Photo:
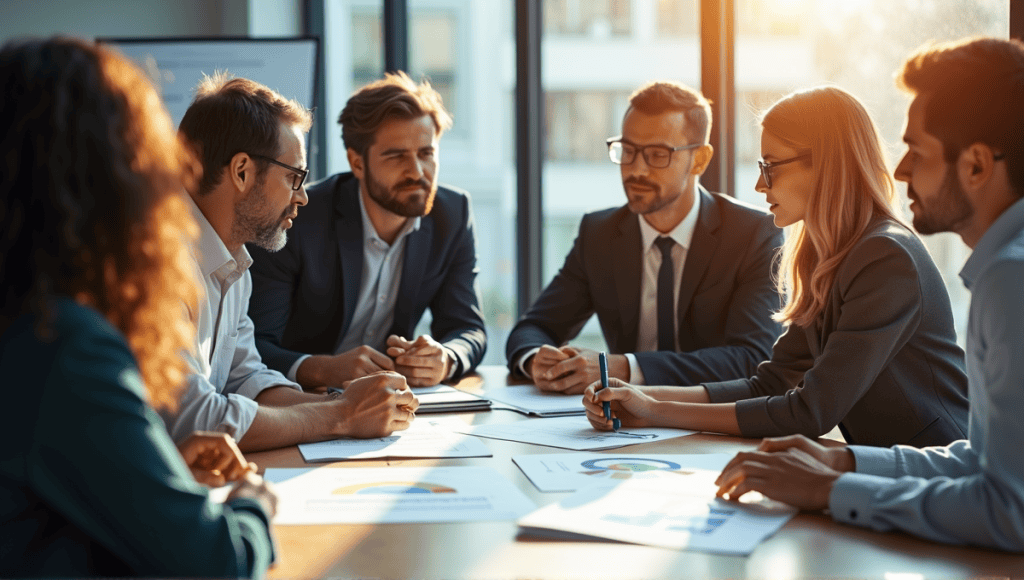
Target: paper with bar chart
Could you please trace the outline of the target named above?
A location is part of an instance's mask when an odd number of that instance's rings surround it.
[[[454,467],[321,468],[309,469],[267,469],[266,478],[274,483],[279,497],[278,511],[273,523],[280,525],[455,522],[515,519],[535,509],[535,505],[514,485],[491,468],[460,466]]]

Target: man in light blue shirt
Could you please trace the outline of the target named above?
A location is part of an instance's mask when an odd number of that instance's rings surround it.
[[[344,393],[326,396],[304,393],[298,385],[264,364],[254,344],[254,326],[247,313],[252,287],[250,268],[253,262],[244,244],[251,243],[270,250],[279,250],[307,197],[304,185],[306,174],[305,134],[311,124],[308,110],[253,81],[221,75],[204,79],[181,123],[180,132],[195,151],[203,166],[202,178],[188,188],[200,236],[193,252],[197,274],[204,282],[204,292],[195,312],[189,312],[196,327],[195,351],[185,354],[190,370],[178,409],[164,415],[171,437],[179,442],[197,429],[225,432],[237,439],[242,450],[257,450],[340,437],[381,437],[409,427],[418,403],[402,376],[389,372],[353,382]]]
[[[953,230],[974,250],[959,274],[972,295],[969,313],[966,356],[970,405],[969,437],[945,447],[918,449],[901,446],[885,449],[861,447],[826,448],[799,436],[765,441],[757,452],[738,454],[719,477],[720,493],[734,499],[752,490],[805,509],[829,509],[834,520],[884,531],[898,529],[935,541],[977,545],[1012,551],[1024,551],[1024,464],[1019,447],[1024,439],[1024,307],[1024,199],[1024,45],[1017,40],[979,39],[924,48],[907,60],[899,77],[900,85],[913,95],[904,135],[909,150],[894,172],[897,179],[907,182],[915,229],[924,234]]]

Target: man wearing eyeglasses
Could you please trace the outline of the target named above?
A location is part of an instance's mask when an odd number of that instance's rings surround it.
[[[247,313],[252,284],[249,269],[252,262],[245,243],[278,252],[285,244],[299,207],[307,204],[305,136],[311,122],[309,111],[256,82],[220,75],[204,79],[180,126],[180,133],[196,153],[203,166],[202,178],[188,191],[200,235],[193,253],[197,275],[204,284],[203,296],[190,315],[196,326],[195,352],[185,354],[191,370],[177,411],[165,413],[165,422],[173,438],[179,442],[196,430],[221,431],[233,436],[243,450],[258,450],[346,436],[377,438],[408,427],[418,404],[403,378],[396,374],[380,375],[352,383],[343,395],[310,395],[280,373],[267,368],[255,348],[253,325]]]
[[[348,388],[351,380],[377,372],[393,370],[406,377],[410,387],[432,386],[472,371],[483,357],[486,341],[478,287],[473,219],[467,192],[438,186],[439,138],[452,122],[437,93],[426,81],[418,84],[399,72],[361,88],[348,101],[339,118],[351,172],[334,175],[309,188],[309,205],[281,253],[254,250],[252,317],[256,327],[256,344],[266,363],[313,392]],[[428,307],[432,316],[429,334],[416,335],[416,327]]]
[[[611,161],[620,165],[627,204],[584,216],[577,239],[562,268],[510,334],[505,351],[512,373],[531,378],[541,390],[577,394],[600,377],[597,352],[569,344],[592,314],[597,314],[609,351],[609,375],[636,384],[691,385],[751,376],[757,364],[770,357],[771,347],[782,329],[770,318],[780,304],[772,279],[773,255],[784,239],[769,215],[726,196],[709,193],[696,182],[712,158],[710,104],[700,93],[675,82],[654,82],[635,91],[623,120],[622,135],[607,141]]]

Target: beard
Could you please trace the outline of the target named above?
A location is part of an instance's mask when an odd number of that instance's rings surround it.
[[[284,220],[295,216],[297,212],[297,207],[290,206],[283,212],[277,216],[269,215],[268,203],[264,190],[264,183],[260,180],[250,193],[235,206],[234,218],[232,229],[234,239],[250,243],[272,252],[280,251],[287,243],[287,234],[283,224]]]
[[[436,194],[437,184],[424,178],[418,180],[408,179],[398,183],[390,188],[375,180],[367,162],[364,169],[365,185],[369,197],[389,212],[405,217],[418,217],[426,215],[431,211]],[[414,194],[404,200],[400,200],[401,190],[407,187],[419,187],[426,191],[426,195]]]
[[[935,199],[927,205],[918,197],[912,185],[908,184],[908,197],[915,203],[912,209],[917,208],[913,213],[913,225],[916,231],[924,235],[945,232],[957,232],[974,215],[974,209],[962,188],[957,177],[955,166],[950,167]]]
[[[631,176],[623,180],[624,189],[626,189],[627,200],[627,204],[631,212],[635,214],[642,215],[658,211],[671,203],[678,197],[679,193],[675,195],[667,195],[663,196],[661,186],[657,184],[638,177]],[[629,193],[627,186],[631,184],[650,188],[650,193],[646,195],[633,195]]]

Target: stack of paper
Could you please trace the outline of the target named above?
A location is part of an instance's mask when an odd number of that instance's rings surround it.
[[[564,539],[604,539],[676,549],[687,549],[733,555],[749,555],[759,543],[780,529],[796,512],[795,508],[768,499],[754,493],[748,493],[743,499],[751,497],[752,503],[729,502],[715,497],[717,471],[698,471],[684,475],[665,472],[646,478],[632,478],[621,482],[605,480],[586,487],[556,504],[550,504],[520,519],[518,523],[525,534]]]
[[[492,405],[491,401],[456,389],[449,386],[439,385],[434,387],[420,388],[412,390],[421,404],[415,413],[422,414],[468,411],[489,411]]]

